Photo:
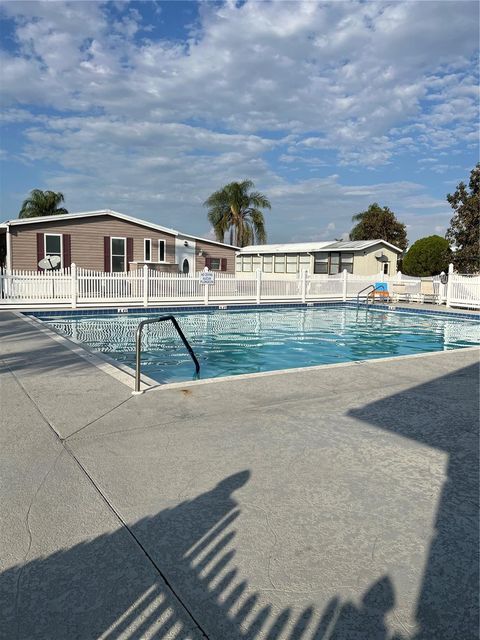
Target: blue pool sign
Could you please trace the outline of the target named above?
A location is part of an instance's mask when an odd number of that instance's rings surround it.
[[[199,280],[200,284],[207,285],[213,285],[215,282],[215,274],[207,269],[206,267],[199,275]]]

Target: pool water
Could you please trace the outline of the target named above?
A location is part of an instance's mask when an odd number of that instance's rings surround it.
[[[192,311],[174,314],[200,362],[200,378],[213,378],[240,374],[371,359],[461,348],[480,344],[480,322],[455,317],[397,312],[377,309],[367,310],[344,306],[327,307]],[[135,334],[139,321],[159,314],[137,313],[131,314],[88,314],[48,316],[37,315],[55,329],[131,367],[135,367]],[[195,378],[193,362],[170,322],[146,325],[143,332],[142,372],[160,382],[186,381]]]

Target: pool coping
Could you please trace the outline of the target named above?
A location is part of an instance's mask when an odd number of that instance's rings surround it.
[[[193,304],[189,305],[171,305],[155,307],[118,307],[78,309],[58,309],[38,310],[28,309],[16,310],[21,314],[48,317],[61,315],[66,316],[105,315],[118,314],[145,315],[156,313],[212,312],[230,310],[248,310],[276,308],[304,308],[333,306],[350,307],[358,307],[357,303],[352,300],[337,300],[311,301],[302,302],[296,301],[269,302],[265,301],[259,304],[253,303],[218,303],[206,305]],[[395,303],[383,304],[376,304],[366,307],[360,304],[360,308],[371,310],[382,310],[442,316],[448,315],[449,317],[456,318],[470,319],[480,321],[480,310],[467,309],[459,311],[455,311],[447,307],[422,309],[415,307],[399,305]]]
[[[195,386],[217,382],[237,380],[274,375],[283,375],[289,373],[319,370],[326,368],[365,365],[380,362],[396,361],[400,359],[437,356],[454,351],[480,351],[480,345],[440,351],[434,351],[417,354],[409,354],[379,358],[307,366],[241,374],[194,380],[175,382],[161,382],[141,373],[141,382],[144,387],[140,393],[157,391]],[[135,380],[135,370],[131,367],[114,359],[107,355],[95,350],[76,339],[65,335],[48,325],[40,318],[30,312],[20,311],[13,311],[14,314],[44,332],[93,365],[125,385],[131,388]],[[417,313],[467,320],[480,320],[480,314],[456,314],[445,311],[436,311],[412,309],[390,305],[376,305],[373,311],[379,311]],[[323,302],[319,303],[303,303],[263,305],[242,305],[242,309],[275,308],[293,307],[298,308],[310,308],[314,306],[338,306],[350,308],[357,304],[346,302]],[[162,311],[185,311],[184,307],[162,308]],[[209,307],[210,312],[229,310],[222,305],[221,307]],[[71,311],[68,315],[84,315],[83,310]],[[194,309],[190,307],[186,310],[205,311],[206,306],[200,306]],[[142,315],[153,310],[141,310]],[[60,314],[51,312],[50,316]]]
[[[61,344],[81,358],[85,360],[100,370],[109,375],[126,386],[131,387],[135,379],[135,371],[130,367],[119,362],[105,354],[95,350],[76,339],[65,335],[48,325],[40,319],[35,316],[19,311],[11,311],[12,314],[26,322],[41,332],[49,335],[52,339]],[[144,374],[141,374],[141,382],[149,388],[160,383],[152,378]]]

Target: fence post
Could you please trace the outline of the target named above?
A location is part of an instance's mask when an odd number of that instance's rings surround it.
[[[302,303],[306,303],[307,283],[307,270],[303,268],[301,275],[301,293]]]
[[[399,269],[399,271],[397,271],[397,278],[400,282],[402,279],[402,273]]]
[[[77,308],[77,268],[75,263],[72,263],[70,268],[71,270],[71,305],[72,309]]]
[[[148,300],[149,278],[149,271],[148,266],[144,263],[143,270],[143,306],[146,307],[148,306]]]
[[[208,284],[204,284],[204,305],[208,305],[209,303],[209,286]]]
[[[347,300],[347,271],[345,268],[343,271],[342,296],[342,298],[344,302]]]
[[[261,298],[261,288],[262,274],[260,269],[256,269],[256,305],[260,304]]]
[[[448,278],[447,282],[446,299],[446,306],[449,307],[451,306],[452,288],[453,269],[453,265],[454,264],[450,263],[448,269]]]
[[[446,300],[446,284],[442,283],[442,278],[446,275],[444,271],[442,271],[439,275],[439,287],[438,304],[443,304]]]

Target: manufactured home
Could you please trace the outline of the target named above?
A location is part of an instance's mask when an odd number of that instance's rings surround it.
[[[103,272],[125,272],[146,266],[154,270],[173,273],[195,273],[207,267],[211,270],[234,274],[235,270],[235,253],[239,248],[211,240],[190,235],[121,213],[110,210],[96,211],[10,220],[0,225],[0,263],[9,270],[41,270],[38,263],[46,256],[58,256],[58,268],[67,268],[73,263],[80,267]]]
[[[380,273],[387,275],[395,275],[397,271],[397,259],[403,250],[381,239],[364,241],[335,241],[258,245],[248,246],[240,249],[236,255],[236,273],[243,276],[252,275],[258,270],[272,277],[279,276],[283,277],[287,274],[295,275],[305,270],[313,274],[335,275],[345,270],[349,273],[357,275],[370,275]]]

